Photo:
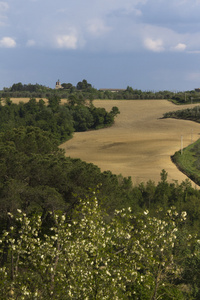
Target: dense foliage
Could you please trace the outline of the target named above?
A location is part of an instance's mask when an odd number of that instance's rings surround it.
[[[101,173],[99,168],[92,164],[88,164],[78,159],[73,159],[66,157],[64,153],[57,145],[57,141],[48,134],[38,128],[32,127],[20,127],[20,128],[8,131],[0,135],[0,213],[1,225],[5,228],[8,221],[7,216],[7,212],[15,212],[19,208],[25,212],[31,214],[37,211],[42,213],[44,218],[49,210],[61,210],[70,213],[76,203],[76,199],[75,194],[80,196],[85,194],[89,187],[95,187],[100,181],[104,186],[102,193],[105,197],[110,194],[110,204],[115,201],[120,203],[122,196],[131,184],[129,179],[122,179],[118,184],[118,177],[113,175],[109,172]]]
[[[15,104],[8,98],[6,99],[5,104],[6,105],[0,104],[0,131],[4,131],[10,129],[22,126],[33,126],[52,133],[60,143],[69,139],[74,131],[85,131],[91,129],[97,129],[112,125],[115,117],[119,112],[118,107],[113,107],[111,111],[107,112],[104,108],[97,108],[92,105],[92,103],[88,106],[81,102],[73,95],[73,100],[70,98],[68,103],[62,105],[60,104],[61,100],[58,96],[54,95],[55,96],[49,97],[47,105],[41,98],[38,102],[33,98],[27,103],[20,102],[19,104]]]
[[[4,231],[0,240],[1,246],[1,256],[6,258],[0,270],[1,299],[92,299],[147,299],[151,300],[156,299],[199,299],[200,294],[198,276],[200,255],[199,240],[187,232],[185,224],[187,214],[184,210],[179,214],[172,208],[168,210],[162,219],[149,216],[147,210],[140,214],[135,214],[130,207],[120,210],[115,210],[111,221],[106,221],[106,213],[102,208],[98,198],[98,191],[91,191],[89,195],[79,200],[79,205],[74,209],[72,219],[64,214],[51,213],[52,224],[48,233],[44,233],[42,229],[42,220],[39,214],[30,218],[19,209],[16,216],[9,212],[10,226]]]

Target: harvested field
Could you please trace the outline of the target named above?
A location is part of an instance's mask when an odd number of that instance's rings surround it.
[[[14,104],[19,104],[17,103],[22,102],[26,103],[29,102],[30,98],[30,97],[28,98],[10,98],[11,100]],[[41,99],[44,100],[45,104],[46,102],[47,104],[48,100],[47,98],[35,98],[37,102],[38,101]],[[61,103],[63,104],[67,102],[67,100],[65,99],[61,99]],[[2,98],[2,100],[6,100],[4,99]]]
[[[75,158],[79,158],[87,162],[91,162],[100,167],[102,171],[109,170],[116,174],[121,174],[124,176],[131,176],[134,184],[148,181],[150,179],[156,182],[160,181],[160,173],[163,168],[168,172],[168,181],[178,180],[179,183],[188,177],[181,173],[171,161],[170,156],[180,149],[181,145],[181,136],[183,136],[183,145],[185,147],[199,138],[200,130],[200,124],[190,121],[170,119],[161,119],[164,113],[170,111],[194,106],[195,105],[177,106],[165,100],[95,100],[94,105],[98,107],[105,107],[108,111],[114,106],[118,107],[121,113],[117,117],[115,123],[112,127],[95,131],[75,133],[73,138],[65,143],[61,147],[66,150],[66,155]]]
[[[26,103],[30,100],[30,96],[29,98],[10,98],[11,100],[14,104],[19,104],[17,103],[22,102]],[[38,101],[41,99],[41,98],[35,98],[37,102]],[[46,98],[42,98],[46,103],[47,101],[47,99]],[[4,100],[3,97],[2,99]]]

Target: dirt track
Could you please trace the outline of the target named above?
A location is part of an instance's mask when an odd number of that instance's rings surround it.
[[[179,183],[187,177],[181,173],[171,161],[170,156],[181,147],[181,136],[183,136],[183,143],[184,147],[199,138],[200,130],[200,124],[189,121],[170,119],[162,119],[163,113],[189,107],[193,105],[181,106],[176,106],[165,100],[141,100],[143,101],[125,100],[95,100],[94,105],[100,107],[105,107],[108,111],[114,106],[118,107],[121,114],[117,116],[115,124],[112,127],[95,131],[79,133],[75,133],[73,139],[61,145],[66,151],[66,155],[75,158],[80,158],[85,161],[93,163],[99,166],[103,172],[105,170],[110,170],[115,174],[121,174],[124,176],[131,176],[134,184],[147,181],[150,179],[156,182],[160,181],[160,173],[163,168],[168,172],[168,181],[177,180]]]

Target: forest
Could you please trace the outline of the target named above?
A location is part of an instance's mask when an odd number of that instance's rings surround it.
[[[36,101],[33,97],[28,103],[15,104],[8,98],[0,107],[0,258],[0,299],[164,299],[199,299],[200,295],[200,238],[199,234],[200,222],[200,190],[192,188],[188,179],[180,184],[176,181],[169,183],[167,179],[168,173],[161,169],[159,184],[150,181],[133,186],[131,178],[113,174],[109,171],[102,172],[97,166],[69,157],[59,147],[60,143],[72,137],[74,132],[101,128],[112,125],[119,111],[116,106],[109,112],[94,107],[91,101],[87,103],[73,94],[67,103],[62,104],[58,95],[53,95],[45,105],[43,100]]]

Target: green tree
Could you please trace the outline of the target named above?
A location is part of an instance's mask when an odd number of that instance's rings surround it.
[[[75,131],[87,131],[87,130],[92,128],[94,123],[93,117],[88,107],[86,107],[82,105],[76,105],[72,111],[72,114],[74,122],[74,125]]]
[[[74,86],[70,83],[62,83],[61,86],[65,89],[70,89]]]
[[[82,82],[78,82],[76,87],[78,91],[79,90],[88,90],[86,89],[91,88],[91,84],[88,83],[87,80],[83,79]]]
[[[49,97],[48,102],[48,107],[50,107],[54,113],[58,111],[61,100],[59,96],[55,95],[51,95],[53,96]]]

